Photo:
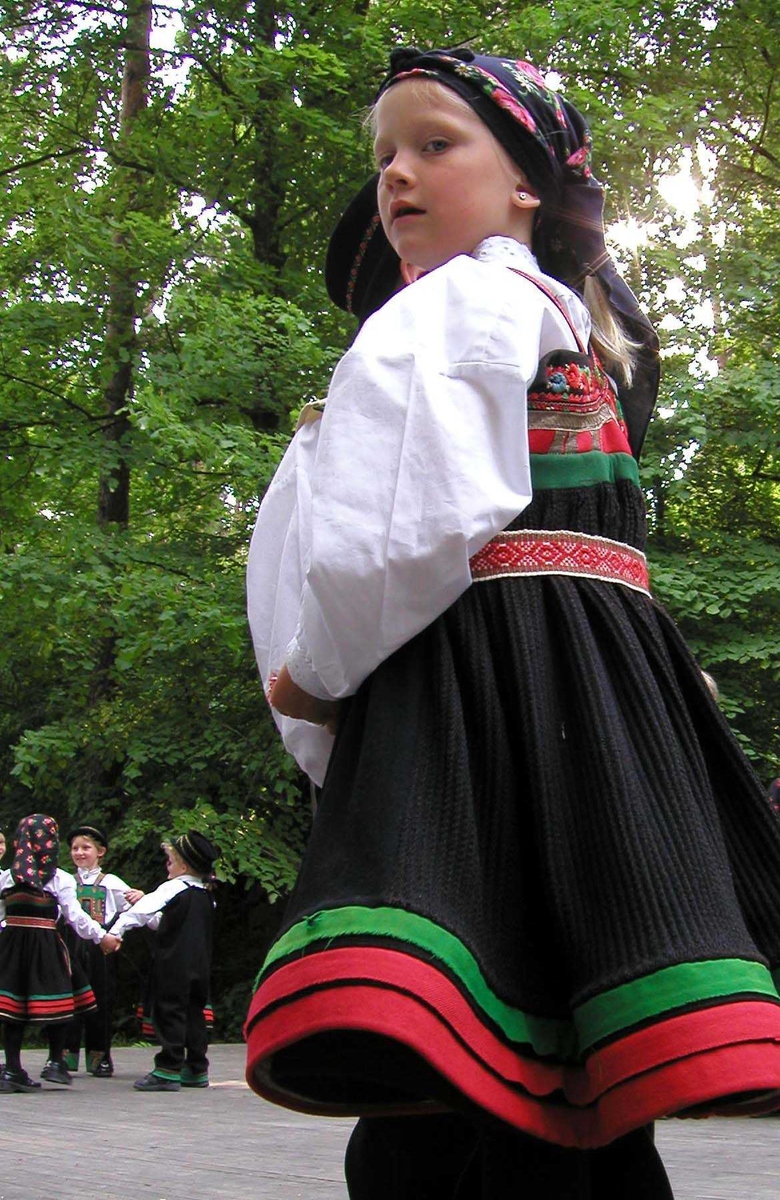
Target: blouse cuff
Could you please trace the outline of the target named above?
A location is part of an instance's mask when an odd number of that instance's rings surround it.
[[[313,666],[311,659],[304,648],[299,642],[296,635],[288,645],[286,653],[286,663],[289,674],[295,684],[310,695],[321,700],[333,700],[332,696],[323,685]]]

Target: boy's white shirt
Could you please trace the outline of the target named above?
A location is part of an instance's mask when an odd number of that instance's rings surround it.
[[[44,886],[44,890],[56,898],[62,916],[81,938],[97,943],[101,941],[106,931],[82,908],[77,899],[75,878],[63,869],[58,867],[53,876]],[[10,868],[0,872],[0,891],[16,886]],[[0,920],[4,920],[6,915],[4,899],[0,895]]]
[[[507,267],[535,275],[561,300],[584,345],[590,338],[590,316],[579,298],[560,282],[542,274],[528,247],[500,236],[481,243],[471,256],[460,255],[394,296],[367,321],[334,372],[322,419],[304,423],[295,435],[264,498],[251,543],[247,574],[248,615],[259,668],[266,690],[285,662],[295,683],[322,700],[350,696],[377,666],[448,608],[471,583],[469,559],[528,505],[532,496],[527,427],[526,390],[546,352],[576,346],[570,327],[554,303],[536,286]],[[274,714],[287,748],[316,784],[323,781],[333,739],[323,728]]]
[[[202,878],[194,875],[186,874],[166,881],[153,891],[145,894],[136,904],[120,915],[111,930],[112,934],[121,937],[129,930],[145,926],[154,930],[158,928],[166,905],[177,895],[188,887],[206,888]]]

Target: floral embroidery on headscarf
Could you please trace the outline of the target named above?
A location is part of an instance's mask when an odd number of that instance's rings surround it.
[[[59,835],[57,822],[50,816],[37,813],[24,818],[17,828],[14,839],[14,857],[11,869],[12,877],[16,883],[42,890],[47,882],[53,877],[57,868],[59,851]]]
[[[509,112],[512,117],[532,134],[536,133],[536,124],[529,110],[512,97],[510,93],[497,83],[490,93],[491,97],[500,107]]]
[[[475,55],[468,51],[417,51],[412,48],[401,48],[392,55],[391,71],[380,92],[397,81],[416,74],[424,74],[446,83],[449,78],[463,80],[493,102],[534,138],[559,170],[563,166],[569,175],[587,180],[591,177],[591,138],[587,126],[580,113],[549,86],[538,69],[524,60]]]

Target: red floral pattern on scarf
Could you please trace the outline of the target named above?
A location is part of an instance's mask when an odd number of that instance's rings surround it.
[[[53,876],[57,868],[59,851],[59,838],[58,825],[54,818],[37,812],[21,820],[14,837],[14,856],[11,868],[12,877],[16,883],[41,890]]]

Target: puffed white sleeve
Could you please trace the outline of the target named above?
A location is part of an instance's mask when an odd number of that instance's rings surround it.
[[[115,936],[122,937],[130,930],[146,926],[156,930],[159,924],[163,909],[185,885],[181,884],[178,879],[166,881],[153,891],[147,893],[133,906],[121,913],[111,930]]]
[[[311,529],[311,486],[321,423],[321,411],[307,405],[299,426],[263,498],[250,545],[247,567],[247,614],[256,658],[264,689],[268,691],[285,661],[287,647],[295,632],[299,616],[303,586],[310,559]],[[322,783],[334,738],[324,728],[284,716],[272,709],[273,716],[286,748],[315,783]]]
[[[286,658],[292,679],[308,693],[323,699],[349,696],[381,662],[448,608],[471,583],[469,559],[526,507],[531,498],[526,406],[527,386],[538,366],[545,305],[537,289],[504,270],[460,256],[399,294],[370,319],[334,373],[320,430],[313,474],[311,510],[311,556],[302,592],[299,621]]]
[[[113,874],[108,874],[104,876],[103,883],[111,893],[114,906],[117,913],[120,913],[132,907],[125,897],[125,892],[129,890],[129,885],[121,878]]]

